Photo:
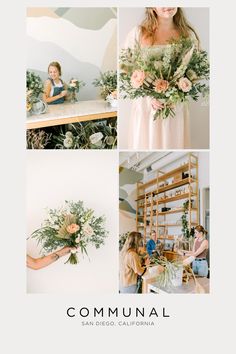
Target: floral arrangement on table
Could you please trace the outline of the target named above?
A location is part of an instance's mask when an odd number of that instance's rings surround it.
[[[154,265],[159,265],[161,270],[156,279],[160,287],[167,288],[171,288],[173,285],[173,281],[176,277],[178,271],[179,271],[183,268],[183,264],[180,260],[168,261],[166,257],[160,256],[162,257],[150,257],[150,262]]]
[[[100,77],[95,79],[94,78],[93,85],[96,87],[100,87],[101,91],[101,97],[106,100],[110,103],[112,103],[112,101],[117,100],[117,71],[107,71],[103,73],[100,73]]]
[[[70,94],[70,100],[71,102],[75,102],[77,101],[77,97],[76,95],[85,84],[82,80],[80,81],[76,79],[72,78],[69,82],[67,88],[67,90]]]
[[[32,107],[32,104],[38,101],[39,97],[40,94],[43,93],[43,83],[39,75],[36,75],[34,72],[27,70],[26,75],[26,105],[27,111],[30,111]]]
[[[42,246],[42,250],[47,253],[55,250],[61,247],[68,246],[73,248],[69,257],[66,263],[74,264],[78,264],[77,247],[81,250],[82,254],[88,255],[87,250],[87,246],[91,244],[98,248],[103,245],[108,234],[104,227],[105,220],[104,216],[96,217],[92,209],[85,208],[82,201],[75,202],[71,201],[65,201],[65,205],[61,208],[48,210],[48,216],[44,221],[42,227],[32,233],[31,237],[36,239]]]
[[[209,89],[207,82],[209,79],[209,63],[206,51],[199,50],[193,40],[189,38],[179,38],[181,39],[171,41],[170,44],[161,48],[156,48],[152,51],[147,51],[146,48],[141,48],[138,44],[132,49],[122,49],[120,57],[120,83],[119,87],[123,98],[135,99],[141,97],[150,97],[158,100],[162,102],[164,107],[156,111],[154,115],[154,120],[158,118],[164,119],[175,116],[175,106],[180,103],[187,101],[191,98],[196,101],[198,100],[200,95],[204,97],[208,95]]]

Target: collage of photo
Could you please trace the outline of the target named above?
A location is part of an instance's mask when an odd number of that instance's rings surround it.
[[[209,82],[210,78],[209,51],[209,8],[153,7],[134,8],[94,7],[28,7],[27,12],[26,124],[27,174],[27,232],[26,239],[27,277],[27,293],[86,294],[210,294],[210,183],[209,174],[210,152],[210,123]]]

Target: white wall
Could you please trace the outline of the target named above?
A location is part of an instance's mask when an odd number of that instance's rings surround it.
[[[191,145],[190,148],[195,149],[209,149],[209,107],[204,104],[201,99],[197,102],[190,102]],[[184,8],[185,13],[187,18],[198,34],[201,42],[201,47],[209,52],[209,8]],[[120,8],[119,13],[119,39],[120,47],[122,47],[126,37],[130,30],[141,22],[144,17],[144,8]],[[131,101],[127,100],[120,100],[119,105],[119,145],[121,149],[126,149],[128,146],[127,125],[127,121],[130,115]]]
[[[134,216],[131,214],[122,210],[119,210],[119,234],[122,234],[127,232],[136,231],[136,223],[135,216]]]
[[[118,206],[117,169],[118,161],[116,152],[112,151],[85,150],[81,151],[34,151],[27,151],[27,237],[40,226],[46,215],[45,207],[56,208],[64,204],[64,200],[83,200],[86,206],[94,209],[97,216],[106,215],[106,227],[109,232],[109,236],[106,240],[105,245],[98,249],[92,247],[88,248],[90,262],[86,256],[78,265],[63,264],[68,257],[63,258],[43,269],[35,271],[27,268],[27,293],[50,293],[101,294],[105,293],[110,294],[117,292],[118,246]],[[27,243],[27,253],[34,257],[40,256],[40,249],[35,240],[29,239]]]

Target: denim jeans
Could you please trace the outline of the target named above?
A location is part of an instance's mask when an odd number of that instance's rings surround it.
[[[194,273],[199,276],[206,277],[207,277],[208,273],[208,264],[206,260],[201,260],[195,259],[192,264],[192,268]]]
[[[137,284],[133,285],[125,287],[120,286],[120,293],[136,293],[137,291]]]

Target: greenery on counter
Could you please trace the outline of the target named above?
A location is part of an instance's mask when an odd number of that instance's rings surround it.
[[[173,285],[173,281],[176,277],[177,273],[183,266],[182,262],[178,260],[170,261],[168,261],[166,257],[160,256],[162,257],[154,258],[156,257],[151,257],[151,263],[157,265],[161,266],[163,269],[157,277],[156,282],[157,280],[158,285],[163,288],[171,288]]]

